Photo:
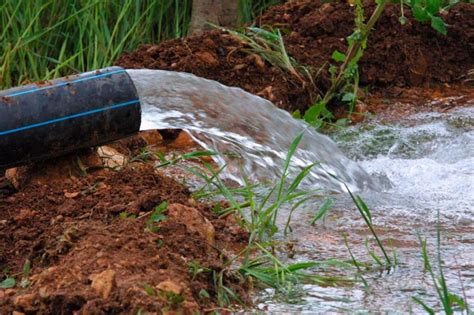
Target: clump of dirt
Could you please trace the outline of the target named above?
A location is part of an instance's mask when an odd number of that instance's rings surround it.
[[[1,277],[14,276],[18,283],[14,288],[0,290],[0,313],[7,314],[16,311],[28,314],[72,313],[89,314],[136,314],[140,312],[159,312],[163,310],[191,313],[211,311],[219,307],[212,272],[221,272],[230,252],[242,249],[248,236],[231,217],[219,218],[212,210],[215,205],[194,200],[189,190],[175,180],[157,171],[153,157],[142,158],[132,155],[127,157],[130,163],[117,170],[96,167],[84,173],[87,163],[86,152],[27,167],[28,177],[15,193],[7,183],[0,198],[0,263]],[[123,151],[143,151],[148,139],[158,137],[149,133],[113,144]],[[225,284],[245,299],[245,284],[228,276]],[[19,285],[22,275],[22,266],[30,260],[32,268],[28,278],[29,283],[24,289]],[[155,208],[164,202],[169,205],[156,221],[150,221]],[[69,173],[56,165],[69,165]],[[80,165],[73,163],[77,158],[83,161]],[[193,274],[192,266],[201,271]],[[0,184],[7,181],[2,177]]]
[[[403,87],[430,86],[442,83],[452,83],[461,82],[467,74],[468,70],[474,68],[474,6],[467,4],[459,4],[442,16],[449,26],[448,36],[439,35],[429,24],[416,22],[407,8],[404,12],[409,21],[404,25],[399,23],[400,9],[398,5],[388,5],[370,36],[367,50],[360,63],[361,83],[377,90],[389,87]],[[179,39],[166,41],[158,45],[142,45],[134,52],[125,54],[119,58],[116,64],[128,68],[143,68],[182,71],[218,81],[226,85],[240,87],[249,92],[266,98],[275,103],[278,107],[292,111],[297,109],[304,110],[312,104],[312,95],[308,86],[304,87],[288,74],[261,60],[258,56],[245,52],[246,44],[224,32],[215,30]],[[324,3],[320,1],[307,0],[305,1],[291,1],[287,4],[270,8],[258,22],[262,25],[269,25],[283,30],[286,49],[300,64],[317,69],[323,68],[316,82],[319,89],[325,91],[329,85],[328,63],[334,50],[344,52],[347,47],[346,37],[352,33],[354,26],[354,7],[345,2]],[[373,10],[374,4],[372,0],[365,5],[367,17]]]

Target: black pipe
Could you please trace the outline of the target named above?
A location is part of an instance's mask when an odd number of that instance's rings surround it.
[[[139,131],[141,120],[140,104],[134,84],[125,70],[119,67],[113,67],[77,75],[33,84],[0,92],[0,169],[20,165],[32,161],[56,157],[83,148],[99,145],[129,136]]]

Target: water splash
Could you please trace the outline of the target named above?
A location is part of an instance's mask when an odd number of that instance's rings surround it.
[[[185,129],[203,148],[225,154],[215,158],[220,166],[227,164],[226,171],[223,176],[241,183],[244,176],[254,181],[272,181],[280,176],[287,153],[294,138],[303,130],[305,134],[292,161],[291,174],[295,175],[305,167],[316,162],[320,163],[303,182],[306,187],[345,191],[344,186],[331,176],[335,176],[347,184],[350,189],[356,191],[376,187],[371,177],[359,166],[344,155],[331,139],[314,131],[303,122],[294,119],[286,112],[277,108],[270,102],[237,88],[230,88],[213,81],[197,77],[191,74],[158,70],[127,70],[137,89],[142,107],[142,123],[141,130],[158,129]]]

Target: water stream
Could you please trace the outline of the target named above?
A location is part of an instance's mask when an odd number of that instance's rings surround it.
[[[216,162],[221,165],[227,164],[226,170],[223,176],[241,183],[244,176],[251,180],[262,181],[270,181],[280,176],[287,153],[294,138],[301,132],[306,133],[292,162],[292,174],[296,174],[305,167],[316,162],[321,163],[306,179],[305,185],[309,187],[320,187],[340,191],[346,188],[339,182],[334,180],[329,174],[336,176],[347,184],[351,190],[360,190],[377,187],[372,178],[359,166],[344,155],[333,141],[311,129],[304,123],[294,119],[286,112],[277,108],[270,102],[239,89],[227,87],[217,82],[197,77],[191,74],[156,70],[127,70],[137,88],[142,107],[142,123],[141,130],[156,129],[185,129],[202,147],[221,154],[216,157]]]
[[[434,113],[418,114],[394,124],[387,125],[374,121],[364,126],[357,126],[342,130],[332,136],[343,152],[355,160],[371,174],[384,173],[392,183],[392,188],[380,192],[368,191],[361,193],[364,199],[371,209],[375,225],[383,242],[391,252],[396,251],[399,262],[398,266],[389,272],[375,272],[365,275],[371,289],[367,290],[361,283],[353,286],[333,288],[309,285],[303,286],[307,294],[295,304],[273,301],[270,292],[259,297],[259,309],[278,312],[310,314],[345,311],[367,313],[423,313],[422,308],[413,302],[412,297],[418,297],[439,311],[439,300],[429,275],[423,271],[423,261],[418,236],[427,239],[432,262],[436,266],[436,254],[438,211],[442,235],[441,250],[446,280],[451,291],[461,296],[465,295],[470,305],[474,303],[474,106],[447,113]],[[364,241],[371,238],[360,215],[356,210],[351,200],[344,195],[337,195],[335,207],[324,222],[312,228],[308,223],[319,204],[308,205],[294,218],[294,257],[288,261],[319,261],[331,258],[348,259],[348,252],[341,235],[348,235],[351,249],[358,260],[371,263]]]
[[[325,287],[314,285],[302,285],[304,294],[292,303],[276,299],[271,289],[256,296],[257,309],[263,311],[309,314],[346,311],[367,313],[391,313],[422,312],[412,299],[415,295],[434,307],[438,302],[430,277],[424,272],[418,235],[427,238],[433,261],[435,257],[436,229],[438,213],[443,235],[441,251],[445,266],[445,274],[449,287],[454,293],[465,296],[470,304],[474,304],[474,106],[459,109],[450,113],[431,113],[414,115],[395,124],[384,124],[377,121],[345,129],[330,136],[333,140],[310,129],[267,101],[236,88],[226,87],[218,83],[182,73],[146,70],[128,70],[137,87],[143,110],[142,129],[173,128],[186,129],[204,148],[223,153],[233,152],[240,157],[220,157],[217,161],[220,165],[228,164],[226,177],[242,183],[242,175],[259,181],[277,178],[291,142],[300,131],[306,132],[294,160],[294,173],[317,160],[322,164],[310,176],[304,185],[344,192],[344,187],[327,174],[333,174],[347,183],[350,189],[359,191],[370,208],[381,238],[391,252],[396,251],[399,262],[398,266],[389,272],[374,272],[366,275],[370,290],[359,283],[342,287]],[[331,194],[336,203],[327,217],[313,228],[309,222],[323,200],[308,204],[294,216],[292,233],[293,253],[289,258],[284,252],[281,258],[290,262],[305,261],[321,261],[332,258],[347,260],[349,256],[342,235],[347,233],[352,251],[358,260],[371,262],[364,242],[371,237],[354,205],[345,193]],[[318,272],[332,273],[326,270],[314,270]]]

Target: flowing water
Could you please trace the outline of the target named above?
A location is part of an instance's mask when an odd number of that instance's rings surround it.
[[[216,157],[216,162],[221,165],[227,164],[224,176],[243,184],[243,177],[258,181],[270,181],[279,177],[291,143],[300,132],[306,133],[292,162],[292,174],[296,174],[305,167],[316,162],[321,163],[306,179],[304,185],[313,187],[318,186],[333,190],[345,190],[343,186],[331,176],[335,176],[345,182],[351,190],[362,190],[369,187],[376,188],[374,181],[363,169],[344,155],[333,141],[309,128],[305,123],[295,120],[286,112],[277,108],[270,102],[239,89],[227,87],[216,82],[197,77],[191,74],[156,70],[127,70],[137,88],[142,107],[142,123],[141,130],[156,129],[185,129],[201,145],[205,148],[222,154]]]
[[[341,287],[303,286],[304,295],[291,302],[276,299],[271,289],[256,296],[257,310],[290,313],[321,313],[346,311],[404,313],[422,311],[411,298],[417,296],[429,305],[436,306],[438,302],[430,277],[423,270],[419,235],[427,239],[434,264],[438,213],[442,234],[441,252],[448,286],[455,293],[466,297],[470,305],[474,302],[474,106],[443,114],[433,113],[416,115],[394,124],[385,124],[375,121],[367,125],[348,128],[331,136],[338,146],[327,137],[307,128],[305,124],[295,120],[287,113],[276,108],[269,102],[238,89],[226,87],[218,83],[182,73],[150,70],[128,70],[137,88],[142,105],[142,130],[162,128],[178,128],[187,130],[204,148],[223,153],[235,153],[218,159],[220,165],[228,164],[226,177],[242,183],[242,175],[254,180],[271,180],[278,177],[291,142],[302,130],[305,135],[295,158],[293,174],[317,160],[322,166],[312,173],[305,185],[345,192],[344,187],[330,175],[334,175],[347,183],[350,190],[358,190],[371,209],[374,223],[383,242],[391,252],[396,251],[399,264],[389,272],[369,272],[365,277],[369,284],[369,290],[360,283]],[[292,253],[288,258],[284,252],[281,258],[289,262],[306,261],[321,261],[332,258],[347,260],[349,256],[342,235],[347,233],[351,249],[359,261],[371,262],[364,240],[371,239],[362,219],[345,193],[331,194],[336,203],[325,219],[314,227],[308,224],[323,200],[308,204],[293,218]],[[321,270],[315,272],[338,275],[341,271]]]

